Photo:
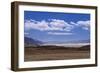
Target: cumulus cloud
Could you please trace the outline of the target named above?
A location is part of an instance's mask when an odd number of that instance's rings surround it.
[[[27,30],[34,29],[41,30],[45,30],[49,29],[48,23],[44,20],[40,21],[31,20],[27,20],[26,22],[25,20],[25,29]]]
[[[69,22],[72,24],[78,27],[80,27],[85,30],[89,30],[90,28],[90,21],[88,20],[86,21],[77,21],[76,23],[74,22]]]
[[[89,31],[90,27],[90,21],[89,20],[85,21],[81,21],[73,22],[74,21],[67,22],[63,20],[55,19],[44,20],[38,21],[30,19],[31,20],[25,20],[25,25],[24,23],[25,27],[24,25],[26,31],[27,30],[33,29],[43,31],[48,31],[47,34],[52,35],[73,35],[73,33],[71,33],[72,30],[78,28],[83,28],[81,29]],[[25,33],[25,35],[28,35],[28,33]],[[59,32],[61,31],[66,31],[64,32]],[[57,32],[54,32],[55,31]]]
[[[83,29],[88,30],[90,29],[90,21],[78,21],[77,23],[80,27],[81,25]]]
[[[69,31],[73,29],[73,25],[67,24],[69,23],[63,20],[55,19],[51,19],[50,26],[51,24],[51,28],[56,27],[54,28],[59,28],[60,30]]]
[[[60,32],[48,32],[48,34],[53,35],[73,35],[73,33],[66,33],[62,32],[64,33]]]
[[[66,31],[71,31],[73,29],[73,25],[68,24],[68,23],[63,20],[54,19],[50,19],[52,20],[48,20],[50,21],[48,22],[44,20],[40,21],[32,20],[26,20],[25,23],[25,28],[26,30],[35,29],[42,31],[49,30],[53,30]]]

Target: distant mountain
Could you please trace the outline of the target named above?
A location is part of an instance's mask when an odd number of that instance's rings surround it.
[[[44,42],[47,43],[51,43],[54,44],[52,43],[56,44],[54,43],[58,44],[62,43],[60,44],[65,43],[90,43],[90,40],[76,40],[74,41],[67,41],[61,42],[63,41],[57,42],[59,41],[54,41]]]
[[[90,43],[90,40],[78,40],[76,41],[68,41],[71,43]]]
[[[25,46],[34,45],[36,46],[42,44],[44,43],[38,40],[32,39],[34,38],[24,37],[24,40]]]

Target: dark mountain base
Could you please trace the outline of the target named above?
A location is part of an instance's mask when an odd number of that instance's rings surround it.
[[[61,47],[57,46],[38,46],[36,47],[37,46],[25,47],[25,50],[24,61],[37,61],[52,60],[57,60],[72,59],[83,59],[90,58],[90,45],[86,45],[88,46],[79,47],[81,48],[68,47],[64,47],[60,46]]]

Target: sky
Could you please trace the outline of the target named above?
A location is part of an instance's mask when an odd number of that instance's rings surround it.
[[[25,37],[29,37],[43,42],[54,42],[52,41],[61,42],[73,41],[82,40],[89,40],[90,38],[90,14],[76,13],[69,13],[53,12],[47,12],[31,11],[24,11],[24,35]]]

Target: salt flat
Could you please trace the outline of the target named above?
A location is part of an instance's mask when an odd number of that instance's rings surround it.
[[[42,46],[48,46],[49,45],[58,46],[71,47],[80,47],[88,45],[90,45],[90,43],[58,43],[56,44],[52,43],[48,43],[46,44],[42,44]]]

